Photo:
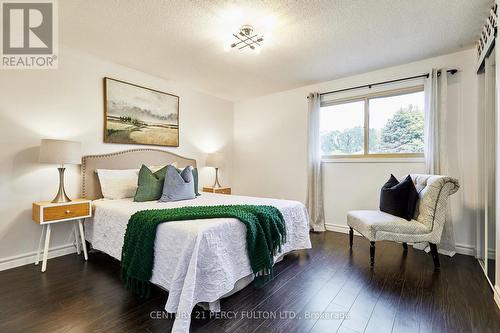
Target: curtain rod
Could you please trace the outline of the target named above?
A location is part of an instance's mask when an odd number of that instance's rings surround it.
[[[430,74],[426,73],[427,74],[423,74],[409,77],[391,80],[369,84],[362,85],[353,87],[336,90],[320,93],[320,96],[352,90],[364,88],[371,88],[375,86],[386,84],[403,81],[415,79],[420,78],[424,78],[422,77],[428,78]],[[446,71],[452,75],[453,75],[459,71],[456,69],[450,69]],[[438,71],[438,77],[441,73],[441,71]]]

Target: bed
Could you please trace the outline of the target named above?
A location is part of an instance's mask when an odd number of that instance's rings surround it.
[[[177,313],[172,332],[189,332],[191,311],[196,304],[201,304],[215,312],[220,311],[220,299],[242,289],[252,282],[253,275],[246,249],[246,228],[238,219],[222,218],[163,223],[158,227],[155,242],[155,255],[153,273],[151,282],[169,292],[164,311]],[[113,200],[102,199],[102,195],[95,170],[103,168],[112,169],[125,169],[138,168],[142,165],[165,165],[175,162],[178,167],[195,166],[197,161],[160,150],[150,149],[140,149],[102,155],[84,156],[82,164],[83,197],[93,200],[94,215],[85,221],[85,237],[95,250],[101,251],[120,261],[124,235],[130,215],[141,210],[194,206],[244,204],[271,205],[279,209],[283,215],[287,230],[287,241],[279,254],[274,257],[276,263],[283,255],[292,251],[311,248],[307,210],[301,202],[210,193],[204,193],[195,199],[164,203],[154,201],[144,202],[134,202],[132,198]]]

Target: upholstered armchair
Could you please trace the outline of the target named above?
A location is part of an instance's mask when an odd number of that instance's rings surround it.
[[[374,266],[375,250],[375,242],[384,240],[401,242],[405,251],[407,250],[407,243],[429,242],[435,268],[440,268],[437,246],[440,241],[446,217],[448,197],[458,191],[459,187],[458,180],[447,176],[413,174],[411,177],[419,194],[414,217],[411,221],[376,210],[358,210],[347,212],[347,223],[350,228],[349,235],[350,247],[353,247],[353,235],[355,230],[370,241],[370,265]]]

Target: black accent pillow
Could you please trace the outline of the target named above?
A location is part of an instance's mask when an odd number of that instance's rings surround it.
[[[412,180],[409,174],[401,183],[391,174],[391,176],[387,182],[382,186],[380,197],[380,210],[387,213],[403,218],[409,221],[413,218],[415,211],[416,203],[418,199],[418,193]]]

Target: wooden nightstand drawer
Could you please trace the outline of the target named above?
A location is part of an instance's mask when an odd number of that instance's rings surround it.
[[[204,187],[203,190],[205,192],[223,194],[231,194],[231,188],[229,187],[222,187],[218,188],[210,187]]]
[[[63,220],[70,219],[81,218],[90,216],[91,212],[90,201],[77,201],[68,203],[51,205],[46,203],[33,203],[33,220],[39,223],[43,223],[53,221]]]
[[[216,188],[215,193],[226,194],[231,194],[231,188],[220,188],[222,189],[217,189]]]
[[[82,216],[89,216],[90,208],[88,203],[80,203],[78,204],[74,204],[57,206],[53,207],[47,207],[43,209],[43,221],[51,221],[70,218],[74,218]]]

